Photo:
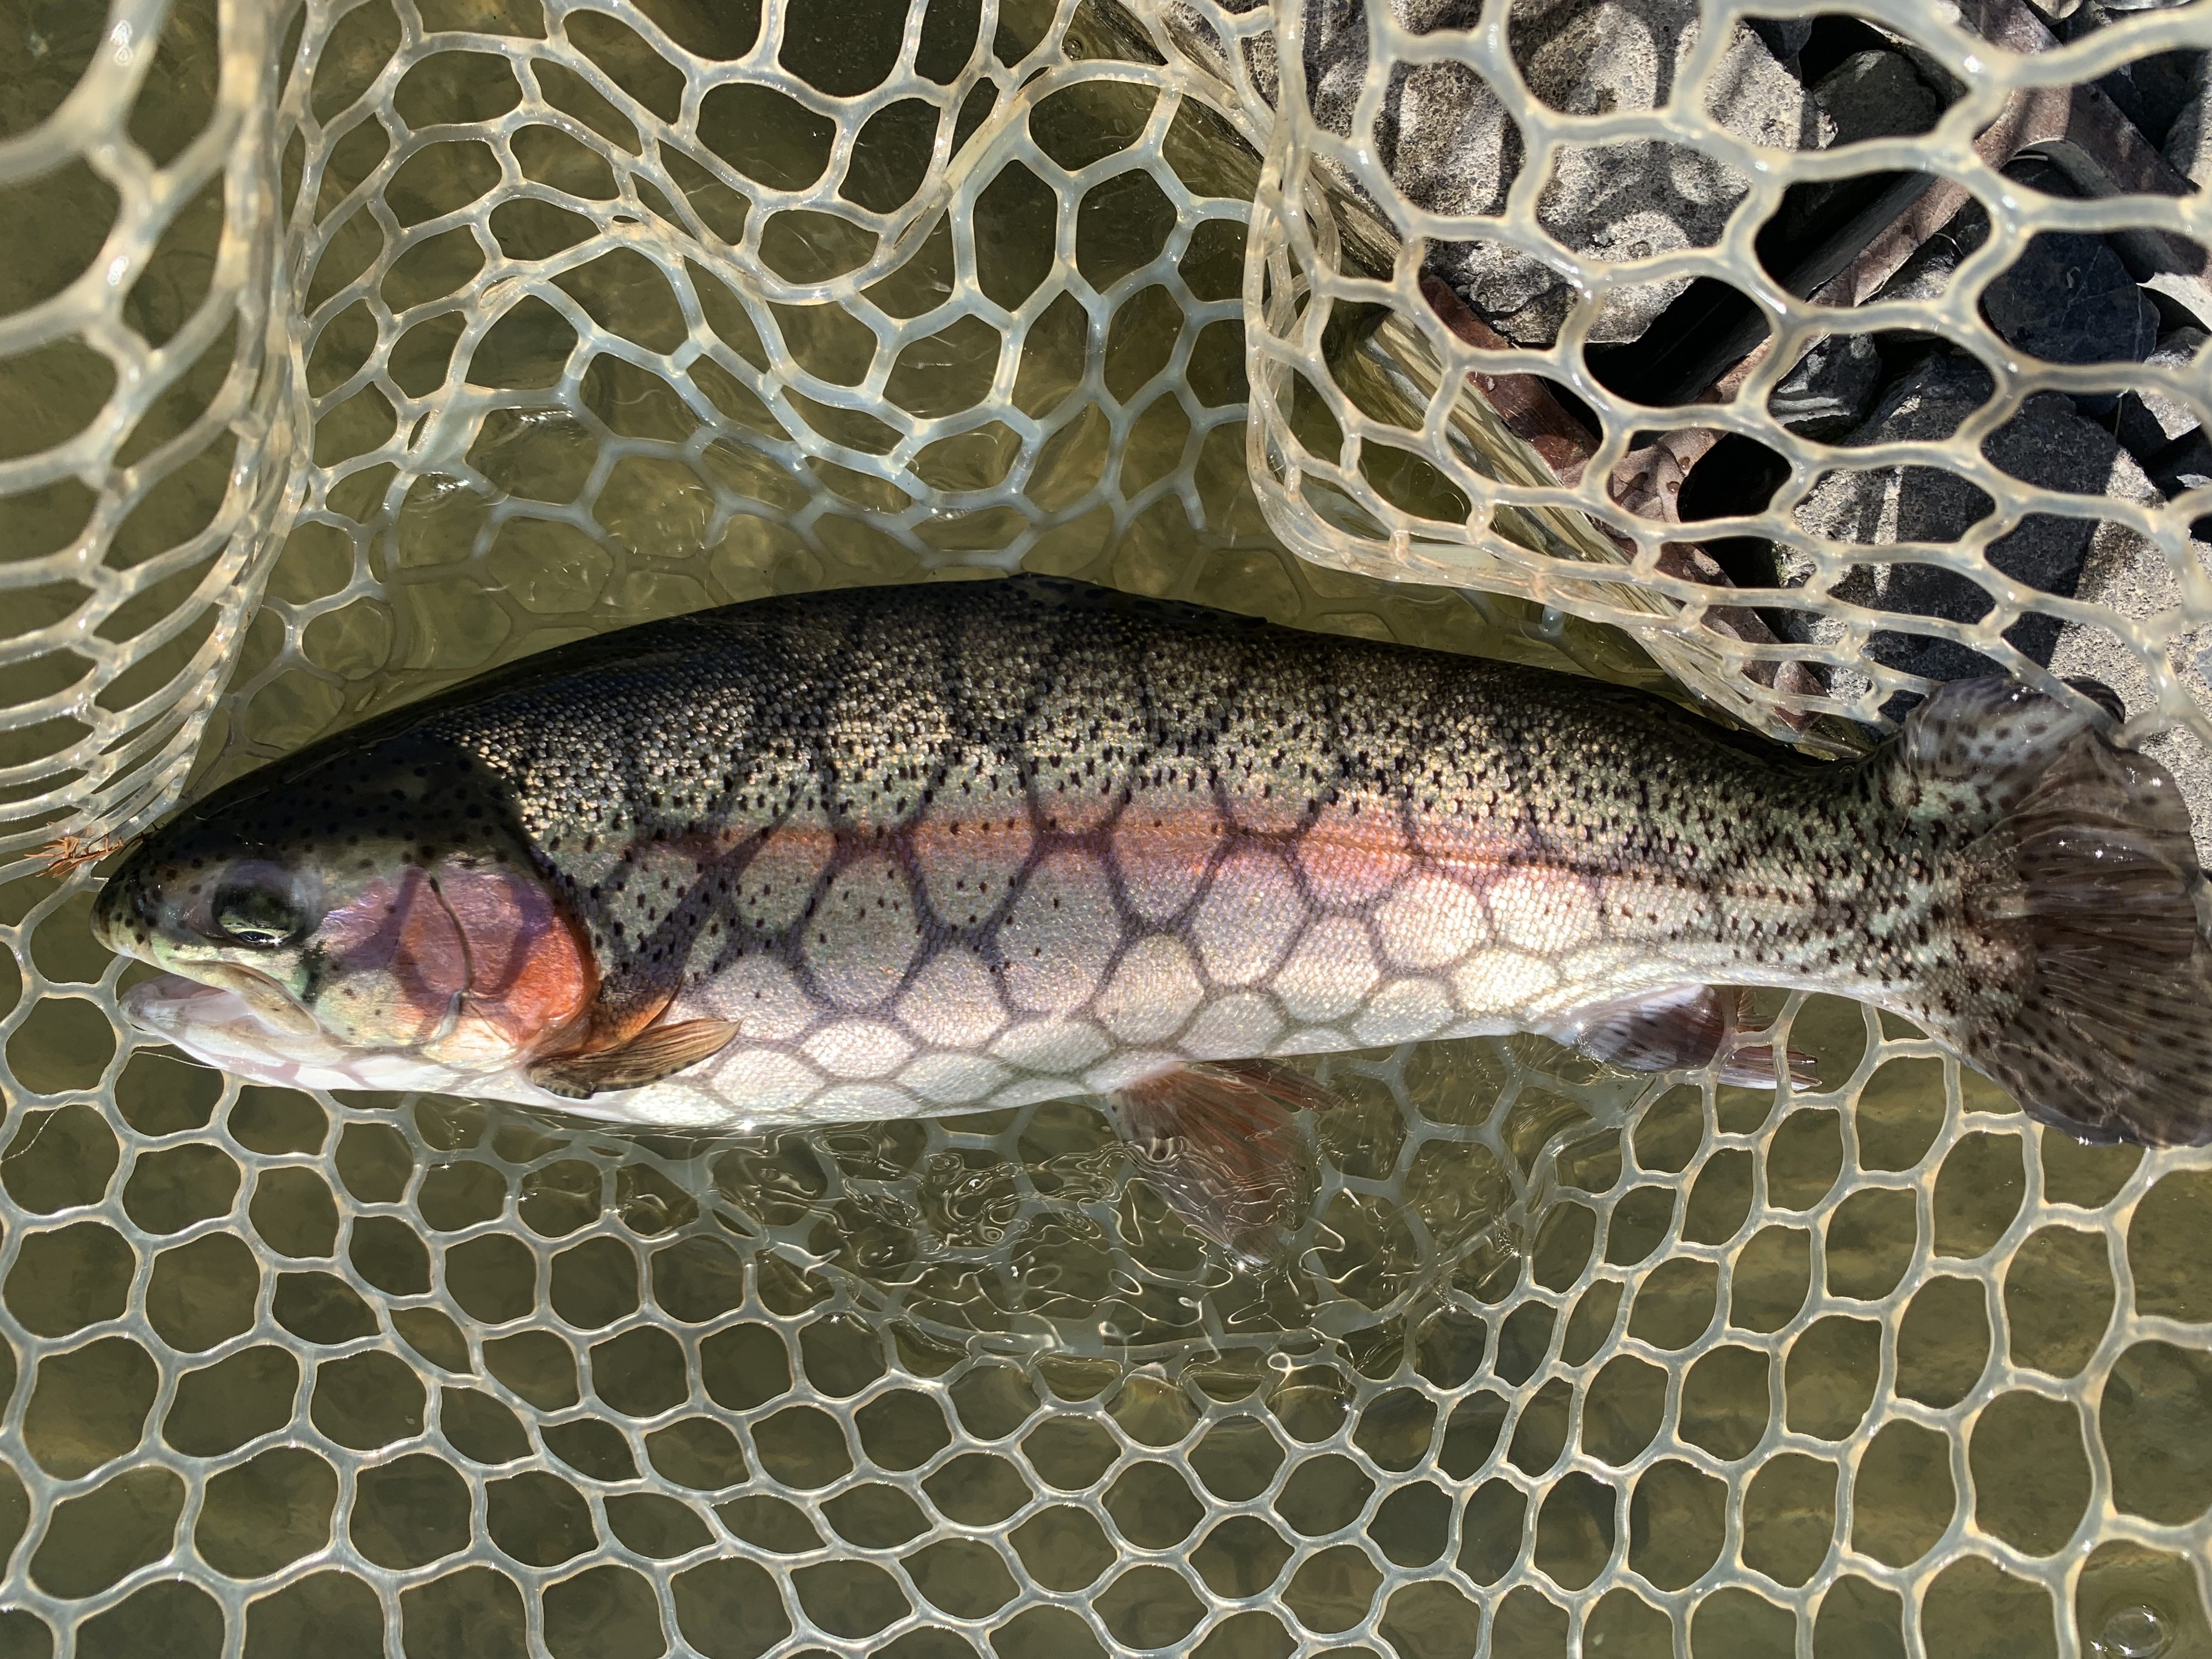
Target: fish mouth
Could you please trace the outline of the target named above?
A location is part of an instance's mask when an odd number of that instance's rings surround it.
[[[175,974],[164,974],[125,990],[121,1000],[123,1012],[132,1027],[218,1069],[263,1082],[295,1082],[300,1064],[328,1063],[338,1056],[325,1037],[320,1043],[302,1043],[301,1034],[274,1030],[261,1018],[260,1010],[234,989]]]
[[[167,972],[125,991],[121,1000],[124,1015],[134,1028],[211,1066],[257,1083],[300,1088],[446,1088],[453,1081],[448,1069],[425,1066],[412,1055],[350,1049],[310,1021],[274,1025],[265,1017],[266,994],[251,1000],[237,988]]]
[[[120,1001],[126,1018],[142,1032],[185,1046],[182,1039],[215,1030],[255,1032],[266,1041],[322,1036],[319,1027],[270,981],[247,970],[236,970],[236,979],[261,981],[250,990],[240,984],[219,982],[213,978],[166,973],[125,990]],[[279,1004],[287,1017],[277,1022],[267,1018],[272,1003]],[[325,1036],[319,1047],[335,1047]]]
[[[260,1081],[296,1081],[295,1067],[306,1066],[325,1069],[350,1066],[355,1058],[272,982],[251,970],[222,968],[222,979],[166,973],[127,989],[120,999],[125,1017],[134,1028],[218,1067]]]
[[[164,973],[124,990],[120,1000],[125,1017],[134,1027],[147,1035],[167,1039],[196,1022],[195,1017],[214,1012],[206,1005],[213,999],[228,995],[219,988],[173,973]]]
[[[270,1033],[301,1038],[323,1035],[319,1022],[282,983],[270,975],[245,965],[224,961],[161,963],[169,969],[161,978],[228,993],[244,1005]]]

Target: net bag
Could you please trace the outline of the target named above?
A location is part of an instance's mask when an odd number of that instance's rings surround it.
[[[2208,452],[2206,5],[1529,0],[1250,5],[1017,0],[380,0],[19,4],[0,37],[0,1652],[118,1655],[996,1656],[2066,1655],[2139,1659],[2212,1645],[2212,1153],[2077,1146],[1896,1021],[1820,998],[1759,1005],[1825,1084],[1784,1102],[1697,1075],[1632,1079],[1528,1037],[1338,1056],[1319,1073],[1351,1105],[1315,1121],[1321,1190],[1281,1268],[1238,1273],[1170,1216],[1086,1102],[954,1120],[678,1140],[427,1097],[312,1096],[237,1085],[133,1034],[87,925],[94,877],[47,872],[46,842],[131,833],[181,796],[358,717],[530,652],[634,621],[777,592],[1026,569],[1645,684],[1816,751],[1858,750],[1933,683],[1996,665],[2065,697],[2094,676],[2211,825],[2212,452]]]

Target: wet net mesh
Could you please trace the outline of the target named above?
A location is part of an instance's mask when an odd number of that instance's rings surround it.
[[[0,1012],[1,1651],[93,1655],[1071,1656],[2085,1655],[2212,1652],[2212,1155],[2077,1147],[1899,1024],[1826,1000],[1765,1004],[1824,1081],[1787,1102],[1698,1079],[1624,1079],[1532,1038],[1419,1047],[1322,1062],[1349,1107],[1313,1121],[1322,1191],[1279,1267],[1235,1273],[1168,1215],[1085,1102],[963,1119],[678,1142],[459,1103],[243,1089],[131,1034],[87,924],[93,878],[41,874],[40,842],[138,828],[186,787],[513,656],[648,616],[821,586],[1040,568],[1328,628],[1516,657],[1664,687],[1811,747],[1849,750],[1929,681],[1997,664],[2039,684],[2104,679],[2208,821],[2206,360],[2207,7],[1611,0],[1252,5],[994,0],[368,0],[0,4]]]

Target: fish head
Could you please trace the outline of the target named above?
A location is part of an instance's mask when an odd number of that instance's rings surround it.
[[[125,994],[125,1012],[135,1024],[225,1069],[262,1080],[337,1086],[449,1087],[521,1064],[583,1017],[597,987],[589,950],[533,860],[509,787],[478,759],[416,733],[389,740],[316,749],[252,774],[176,814],[137,840],[95,902],[93,931],[107,946],[164,970]]]

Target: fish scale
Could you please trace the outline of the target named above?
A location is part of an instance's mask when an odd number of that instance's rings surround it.
[[[1249,1241],[1263,1216],[1239,1194],[1287,1183],[1286,1110],[1323,1103],[1278,1060],[1428,1038],[1536,1030],[1644,1070],[1720,1060],[1726,1081],[1785,1085],[1796,1058],[1741,1048],[1715,985],[1840,993],[1905,1014],[2077,1134],[2170,1142],[2212,1133],[2212,975],[2186,811],[2156,763],[2106,742],[2081,708],[2001,680],[1957,684],[1922,705],[1895,743],[1859,763],[1824,764],[1721,729],[1652,697],[1587,681],[1028,578],[794,596],[669,620],[550,653],[322,743],[222,789],[144,837],[102,895],[94,921],[104,939],[182,975],[132,992],[134,1018],[214,1062],[271,1081],[441,1089],[670,1127],[889,1117],[1105,1094],[1159,1182],[1217,1238]]]
[[[1830,988],[1861,991],[1885,973],[1876,950],[1832,964],[1806,961],[1827,906],[1805,881],[1804,842],[1863,843],[1868,790],[1839,770],[1735,748],[1711,729],[1604,689],[1500,665],[1266,629],[1213,614],[1036,582],[817,597],[807,605],[735,611],[720,641],[605,672],[580,721],[574,688],[558,680],[443,720],[437,728],[514,781],[530,830],[604,959],[621,965],[672,921],[690,939],[673,1015],[735,1018],[738,1042],[676,1085],[710,1111],[744,1079],[783,1079],[754,1109],[872,1116],[1115,1087],[1165,1054],[1196,1060],[1300,1053],[1539,1025],[1577,1006],[1692,975],[1757,983],[1819,971]],[[976,1045],[973,1014],[947,1027],[902,998],[942,957],[999,1001],[999,1042]],[[975,1056],[957,1096],[940,1063],[919,1097],[892,1062],[950,1050]],[[725,978],[744,961],[775,963],[782,976],[730,998]],[[756,1041],[743,1002],[811,1010]],[[720,896],[753,872],[765,926]],[[1242,1018],[1200,1017],[1240,991]],[[1315,931],[1330,915],[1364,920],[1367,928]]]

